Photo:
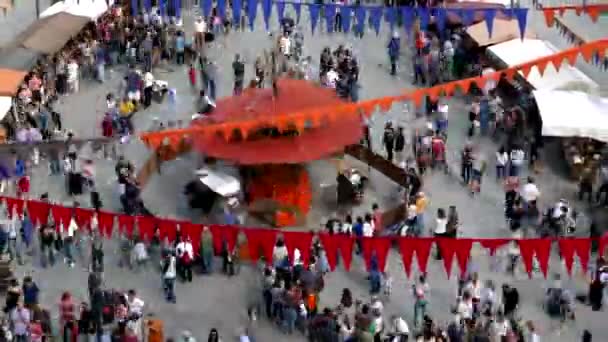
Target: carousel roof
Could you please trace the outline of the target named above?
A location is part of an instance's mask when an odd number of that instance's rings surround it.
[[[346,146],[356,143],[360,140],[363,133],[360,116],[352,116],[352,118],[326,121],[321,125],[307,125],[307,129],[294,129],[294,134],[275,134],[269,135],[251,134],[247,137],[239,139],[229,139],[219,134],[193,136],[194,145],[204,154],[221,159],[232,160],[241,164],[258,164],[301,163],[319,159],[340,151]],[[337,107],[348,103],[338,97],[333,89],[323,88],[307,81],[280,78],[277,82],[277,97],[273,93],[273,88],[247,89],[240,95],[218,100],[216,108],[208,120],[195,123],[193,125],[219,125],[241,121],[249,123],[253,120],[260,120],[260,129],[273,126],[267,123],[279,119],[286,119],[299,113],[314,110],[326,111],[333,106]],[[286,131],[287,127],[279,129]]]

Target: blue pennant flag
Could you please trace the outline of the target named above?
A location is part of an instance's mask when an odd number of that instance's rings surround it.
[[[293,2],[292,5],[296,14],[296,23],[298,23],[300,22],[301,14],[301,3],[299,2]]]
[[[355,8],[356,25],[355,28],[356,33],[360,34],[364,34],[366,16],[367,12],[365,7],[359,6]]]
[[[422,31],[426,31],[430,19],[429,10],[426,8],[417,8],[417,14],[419,18],[420,22],[420,28]]]
[[[376,32],[377,35],[379,35],[381,22],[383,13],[382,12],[383,7],[371,7],[370,10],[370,21],[372,26]]]
[[[397,20],[397,8],[393,7],[386,7],[385,16],[386,21],[388,22],[391,28],[391,30],[393,30]]]
[[[222,21],[226,18],[226,0],[217,0],[217,14]]]
[[[514,8],[513,11],[514,14],[518,23],[519,30],[520,32],[520,36],[522,40],[524,39],[526,27],[527,25],[527,19],[528,9],[526,8]]]
[[[151,10],[151,0],[144,0],[144,6],[146,13],[149,13]]]
[[[212,5],[212,1],[214,0],[201,0],[200,5],[202,10],[203,16],[208,19],[211,13]]]
[[[496,9],[495,9],[489,8],[491,9],[485,9],[484,12],[484,16],[487,28],[488,34],[490,38],[492,37],[494,20],[496,15]]]
[[[336,11],[336,5],[332,3],[328,4],[326,4],[324,8],[326,23],[326,28],[328,33],[330,33],[334,32],[335,23]]]
[[[310,18],[312,35],[313,33],[314,35],[317,24],[319,17],[320,5],[314,4],[308,4]]]
[[[181,0],[174,0],[174,2],[175,16],[176,18],[180,18],[181,16]]]
[[[464,9],[460,11],[460,14],[463,26],[467,27],[471,25],[474,21],[475,15],[475,10],[465,9]]]
[[[340,7],[340,13],[342,24],[342,29],[345,33],[349,33],[351,25],[351,17],[352,9],[349,5],[344,5]]]
[[[434,10],[435,21],[437,26],[437,27],[440,32],[444,32],[444,30],[446,26],[447,14],[445,9],[443,8],[438,8]]]
[[[166,0],[159,0],[159,5],[160,15],[163,19],[164,18],[167,16],[166,9]]]
[[[257,13],[257,10],[258,4],[257,0],[248,0],[247,7],[247,13],[249,21],[249,26],[251,31],[255,30],[254,29],[254,25]]]
[[[280,26],[281,25],[283,21],[284,17],[285,5],[285,3],[281,1],[282,2],[277,2],[276,7],[277,5],[277,13]]]
[[[415,17],[415,13],[413,9],[409,6],[405,6],[401,8],[402,21],[404,26],[404,28],[408,35],[409,36],[411,32]]]
[[[131,13],[133,17],[137,16],[138,12],[139,1],[137,0],[131,0]]]
[[[266,31],[270,31],[269,24],[269,20],[271,15],[272,9],[272,0],[263,0],[262,4],[263,10],[263,15]]]
[[[241,18],[242,4],[242,0],[232,0],[233,14],[233,18],[232,18],[234,25],[237,25],[234,27],[240,27]]]

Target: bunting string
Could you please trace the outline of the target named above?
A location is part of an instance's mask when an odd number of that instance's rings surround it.
[[[196,224],[191,222],[150,216],[132,216],[84,208],[72,208],[41,201],[6,197],[0,197],[7,210],[13,209],[13,215],[27,215],[37,227],[53,223],[57,229],[67,230],[73,219],[81,229],[90,231],[96,229],[107,238],[111,238],[116,224],[120,233],[132,238],[136,235],[146,241],[151,241],[157,230],[160,238],[171,243],[179,236],[190,239],[197,255],[201,253],[200,247],[205,248],[201,243],[205,238],[205,234],[211,234],[213,251],[202,251],[203,253],[212,252],[218,255],[227,247],[230,251],[246,247],[251,261],[256,262],[262,259],[268,264],[272,263],[273,248],[280,237],[286,245],[291,265],[295,262],[293,257],[296,249],[300,251],[302,265],[307,265],[313,243],[317,239],[325,250],[330,269],[335,270],[340,256],[345,271],[350,270],[356,238],[348,235],[304,232],[282,232],[274,229],[241,227],[237,226]],[[436,245],[443,258],[444,267],[448,278],[451,274],[453,260],[457,262],[461,274],[466,270],[471,257],[471,250],[475,243],[488,250],[488,255],[493,256],[499,249],[517,244],[525,270],[531,277],[535,257],[544,276],[548,275],[550,254],[556,242],[560,256],[569,275],[572,275],[572,268],[577,256],[581,271],[586,274],[592,251],[592,241],[598,244],[597,256],[606,255],[608,244],[608,234],[598,238],[520,239],[499,238],[493,239],[469,238],[464,239],[399,237],[395,236],[360,238],[361,254],[364,260],[367,270],[384,271],[388,258],[394,247],[399,251],[407,277],[411,275],[411,266],[415,254],[419,272],[426,272],[428,261],[433,245]],[[239,238],[240,234],[246,238],[246,243]]]
[[[573,67],[580,56],[588,62],[595,58],[604,59],[608,48],[608,38],[587,43],[518,65],[479,76],[444,83],[433,87],[414,90],[400,95],[372,99],[355,103],[345,103],[338,106],[322,107],[295,113],[284,113],[252,119],[230,122],[212,123],[186,128],[142,133],[139,138],[150,148],[156,150],[163,146],[168,146],[178,152],[186,139],[194,135],[222,134],[228,141],[236,130],[245,138],[257,130],[267,127],[294,127],[300,132],[307,128],[321,127],[328,122],[333,123],[358,115],[371,116],[378,108],[383,112],[388,112],[394,104],[410,100],[415,106],[420,106],[424,98],[429,97],[434,100],[440,97],[450,97],[457,93],[468,93],[473,83],[482,89],[487,81],[492,80],[496,82],[502,78],[513,80],[518,73],[526,79],[532,68],[537,68],[541,77],[550,63],[558,72],[564,61]]]

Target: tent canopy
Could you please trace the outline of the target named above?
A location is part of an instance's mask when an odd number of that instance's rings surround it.
[[[581,137],[592,138],[604,142],[608,142],[608,98],[603,98],[591,95],[578,91],[544,90],[532,91],[542,120],[542,134],[546,136],[569,137]]]
[[[91,20],[96,20],[108,10],[108,6],[105,0],[64,0],[56,3],[40,14],[40,18],[44,18],[49,17],[59,13],[66,13],[77,16],[85,17]],[[115,0],[110,0],[110,6],[112,6]]]
[[[25,34],[21,36],[20,45],[28,49],[48,54],[54,53],[58,51],[73,37],[79,33],[82,29],[90,20],[89,18],[74,15],[62,12],[41,20],[29,29],[27,29]]]
[[[0,120],[3,120],[6,115],[9,111],[12,106],[12,97],[8,96],[0,96]]]
[[[27,73],[23,71],[14,70],[10,69],[4,69],[0,68],[0,96],[15,96],[20,85],[22,84]]]
[[[536,67],[532,68],[526,79],[529,84],[537,90],[579,90],[591,93],[597,93],[599,90],[599,86],[580,70],[565,63],[561,67],[559,73],[551,63],[546,68],[542,77]],[[525,63],[535,59],[550,56],[560,51],[548,42],[536,39],[515,39],[488,47],[487,51],[496,58],[500,60],[509,67]]]
[[[41,55],[39,52],[33,51],[15,46],[11,46],[0,50],[0,68],[4,68],[9,69],[23,71],[29,71],[35,66]]]
[[[466,33],[470,36],[473,41],[481,47],[493,45],[520,38],[520,32],[517,20],[511,19],[512,20],[498,19],[494,20],[492,37],[490,37],[487,29],[487,25],[484,21],[470,26],[466,29]],[[536,35],[530,30],[526,30],[524,34],[526,38],[536,38]]]

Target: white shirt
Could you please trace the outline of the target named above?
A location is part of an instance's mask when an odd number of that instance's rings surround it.
[[[510,159],[512,163],[517,166],[521,166],[523,163],[523,162],[525,155],[524,151],[520,149],[519,149],[511,151]]]
[[[194,258],[193,248],[191,243],[189,242],[181,242],[177,244],[176,248],[178,252],[178,257],[180,258],[182,257],[184,253],[188,253],[190,260],[193,260]]]
[[[201,21],[196,20],[194,24],[194,28],[196,33],[203,33],[207,31],[207,26],[204,20],[199,20]]]
[[[150,72],[146,72],[144,76],[144,87],[149,87],[153,86],[154,82],[154,77]]]
[[[410,220],[414,219],[417,215],[416,205],[414,204],[410,204],[412,205],[408,206],[407,213],[407,218]]]
[[[135,314],[140,316],[143,315],[143,310],[145,305],[144,301],[137,297],[135,297],[130,301],[128,301],[129,314]]]
[[[168,261],[169,263],[169,265],[166,271],[163,275],[164,278],[167,279],[172,279],[176,278],[176,260],[174,256],[170,256]]]
[[[442,234],[446,233],[447,219],[448,218],[437,218],[436,221],[436,226],[434,232],[436,234]]]
[[[276,262],[281,262],[288,256],[288,252],[286,246],[280,246],[282,247],[274,246],[273,251],[273,260],[276,264]]]
[[[366,222],[363,225],[363,236],[366,237],[372,237],[374,232],[374,230],[371,224],[372,223]]]
[[[460,301],[457,307],[457,311],[461,318],[465,319],[473,317],[472,316],[473,310],[473,306],[472,301],[464,302],[466,301]]]
[[[77,63],[73,62],[74,63],[69,63],[67,66],[68,78],[72,80],[76,80],[78,77],[78,68],[79,68]]]
[[[327,72],[326,77],[327,86],[333,88],[337,87],[336,86],[336,83],[339,78],[339,76],[337,72],[335,70],[331,69],[331,70]]]
[[[288,55],[290,54],[291,46],[291,42],[289,38],[287,37],[281,37],[280,42],[279,41],[281,50],[284,55]]]
[[[528,183],[523,186],[521,193],[523,199],[527,202],[535,201],[540,196],[540,192],[537,187],[534,183]]]
[[[67,237],[73,237],[75,233],[76,230],[78,230],[78,226],[73,218],[72,218],[69,223],[67,233]]]
[[[531,342],[540,342],[541,340],[539,335],[535,333],[531,333],[529,336],[529,337],[528,341]]]
[[[506,152],[504,152],[501,154],[500,152],[496,152],[496,165],[499,166],[504,166],[507,164],[508,160],[508,156]]]
[[[343,233],[347,234],[351,234],[352,232],[352,224],[346,222],[342,224],[342,228],[341,228]]]

